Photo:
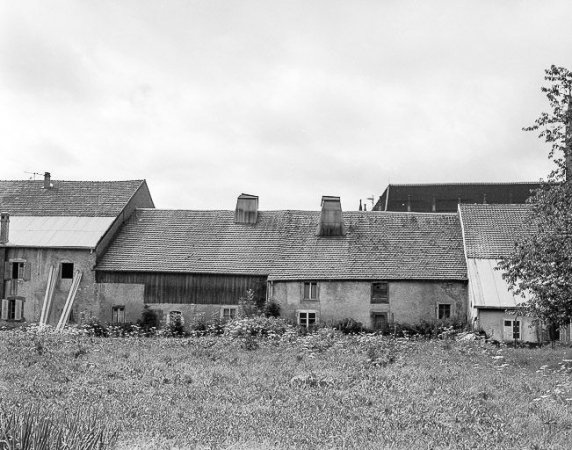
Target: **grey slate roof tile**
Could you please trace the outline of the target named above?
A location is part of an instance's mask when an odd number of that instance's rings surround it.
[[[234,224],[234,213],[230,211],[184,211],[141,209],[134,214],[121,231],[98,265],[96,270],[206,273],[267,275],[271,279],[445,279],[466,280],[466,265],[463,252],[461,231],[457,215],[373,212],[344,212],[346,235],[339,237],[317,237],[320,211],[260,211],[256,225]]]
[[[507,256],[512,252],[517,239],[533,232],[533,228],[528,219],[530,206],[525,204],[519,205],[460,205],[459,209],[464,232],[464,236],[467,258],[497,259]]]
[[[43,189],[43,181],[22,180],[24,181],[0,181],[0,208],[2,212],[6,212],[16,216],[59,216],[82,217],[115,217],[120,213],[134,194],[145,181],[141,180],[119,181],[66,181],[52,180],[53,187],[49,189]]]

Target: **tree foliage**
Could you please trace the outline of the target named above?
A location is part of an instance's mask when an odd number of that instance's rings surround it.
[[[513,254],[501,261],[498,268],[504,271],[503,277],[508,283],[511,290],[517,294],[527,294],[528,300],[522,304],[522,312],[536,321],[552,325],[565,325],[572,319],[572,181],[572,169],[567,167],[567,161],[572,159],[571,137],[572,129],[572,72],[562,67],[553,66],[546,71],[545,78],[551,85],[541,88],[549,100],[551,113],[542,113],[533,126],[523,129],[527,131],[540,131],[539,137],[552,146],[548,157],[555,162],[555,168],[530,200],[531,205],[529,218],[532,232],[517,241]]]

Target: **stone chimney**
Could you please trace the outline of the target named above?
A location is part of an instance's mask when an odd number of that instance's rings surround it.
[[[45,172],[44,175],[44,181],[43,188],[45,189],[49,189],[52,187],[51,182],[51,176],[49,172]]]
[[[251,224],[253,225],[257,223],[258,213],[258,196],[251,195],[242,193],[238,198],[235,212],[234,219],[234,223],[239,224]]]
[[[9,214],[5,212],[1,213],[0,214],[0,245],[4,245],[9,242],[9,224],[10,220],[9,218]]]
[[[340,236],[344,235],[343,215],[342,212],[340,197],[327,196],[323,196],[321,202],[321,212],[318,231],[318,236]]]

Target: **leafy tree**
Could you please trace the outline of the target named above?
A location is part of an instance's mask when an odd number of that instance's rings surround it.
[[[544,139],[551,147],[548,157],[555,162],[556,167],[530,200],[531,206],[530,216],[531,234],[519,240],[516,244],[513,254],[501,261],[499,268],[505,271],[503,275],[511,290],[517,294],[528,293],[529,300],[522,304],[522,312],[538,323],[543,323],[551,327],[568,324],[572,318],[572,181],[572,89],[572,72],[565,68],[553,66],[546,71],[545,79],[549,81],[551,85],[542,88],[550,103],[551,113],[542,113],[533,126],[523,129],[527,131],[540,131],[539,137]]]

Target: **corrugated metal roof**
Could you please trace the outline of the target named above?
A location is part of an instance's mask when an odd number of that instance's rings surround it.
[[[502,270],[494,270],[500,260],[498,259],[481,259],[467,258],[467,265],[470,287],[472,295],[473,306],[477,308],[513,308],[528,299],[520,296],[516,296],[510,291],[506,282],[502,277]]]
[[[9,227],[9,241],[6,246],[13,247],[21,246],[32,247],[70,247],[95,248],[99,240],[113,222],[114,217],[42,217],[20,216],[11,216]]]

